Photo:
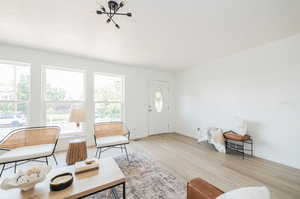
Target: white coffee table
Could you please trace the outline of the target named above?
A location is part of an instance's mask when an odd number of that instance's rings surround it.
[[[74,166],[71,166],[53,169],[52,170],[45,181],[36,185],[34,189],[26,192],[23,192],[18,189],[4,190],[0,190],[0,198],[15,199],[58,199],[63,198],[72,199],[84,197],[100,192],[110,189],[112,189],[114,196],[117,197],[115,187],[119,186],[123,186],[123,198],[126,199],[126,183],[124,175],[115,161],[111,158],[100,159],[100,170],[93,170],[85,172],[78,174],[74,175]],[[64,190],[56,192],[51,192],[49,185],[50,179],[56,175],[65,172],[69,172],[73,173],[74,180],[72,185]]]

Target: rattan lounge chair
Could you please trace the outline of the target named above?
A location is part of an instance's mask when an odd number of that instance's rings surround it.
[[[125,150],[126,154],[127,160],[129,160],[128,154],[126,146],[130,141],[130,131],[124,126],[122,122],[107,122],[105,123],[96,123],[94,126],[94,138],[97,150],[96,151],[96,157],[100,158],[102,152],[112,148],[120,148],[123,153],[123,149]]]
[[[15,130],[11,132],[5,137],[4,137],[0,143],[0,150],[6,150],[0,157],[0,165],[3,165],[1,170],[0,177],[5,169],[9,169],[13,167],[15,172],[18,165],[23,164],[29,161],[34,160],[39,161],[36,159],[45,158],[44,162],[48,164],[48,157],[52,156],[57,164],[57,161],[54,154],[60,132],[60,128],[55,126],[49,126],[45,127],[37,127],[23,128]],[[5,168],[7,164],[9,164],[14,162],[14,166],[9,167]]]

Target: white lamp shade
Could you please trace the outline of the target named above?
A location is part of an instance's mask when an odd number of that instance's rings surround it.
[[[73,122],[77,124],[82,123],[80,122],[85,122],[86,119],[85,114],[85,110],[81,108],[77,108],[79,109],[72,109],[70,114],[69,121],[69,122]]]

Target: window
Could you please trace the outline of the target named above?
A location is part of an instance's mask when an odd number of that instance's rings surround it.
[[[80,129],[77,128],[75,123],[70,123],[69,120],[70,114],[72,109],[84,108],[85,97],[84,80],[84,72],[75,71],[66,69],[61,69],[46,67],[44,71],[44,82],[45,120],[47,124],[54,125],[59,125],[62,129],[62,133],[78,132]]]
[[[19,127],[28,124],[29,118],[29,114],[28,109],[29,111],[30,93],[30,69],[29,65],[21,64],[10,62],[0,62],[0,133],[9,129],[7,128]]]
[[[156,90],[154,98],[154,102],[156,110],[158,113],[162,112],[163,108],[163,96],[162,91],[160,88]]]
[[[106,76],[98,74],[95,74],[94,79],[94,90],[95,112],[95,122],[105,122],[118,121],[122,121],[123,107],[123,79],[122,77],[110,76]]]

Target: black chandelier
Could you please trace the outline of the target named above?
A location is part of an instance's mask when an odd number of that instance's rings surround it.
[[[104,1],[102,2],[107,1],[108,8],[106,10],[105,6],[103,6],[100,0],[97,0],[98,5],[100,6],[100,10],[97,10],[96,13],[101,15],[103,14],[107,16],[107,18],[106,22],[109,23],[111,22],[114,23],[115,27],[119,29],[121,27],[114,21],[113,17],[116,15],[122,15],[130,17],[132,17],[132,13],[130,12],[124,13],[118,12],[120,8],[124,7],[126,3],[126,0],[101,0]]]

